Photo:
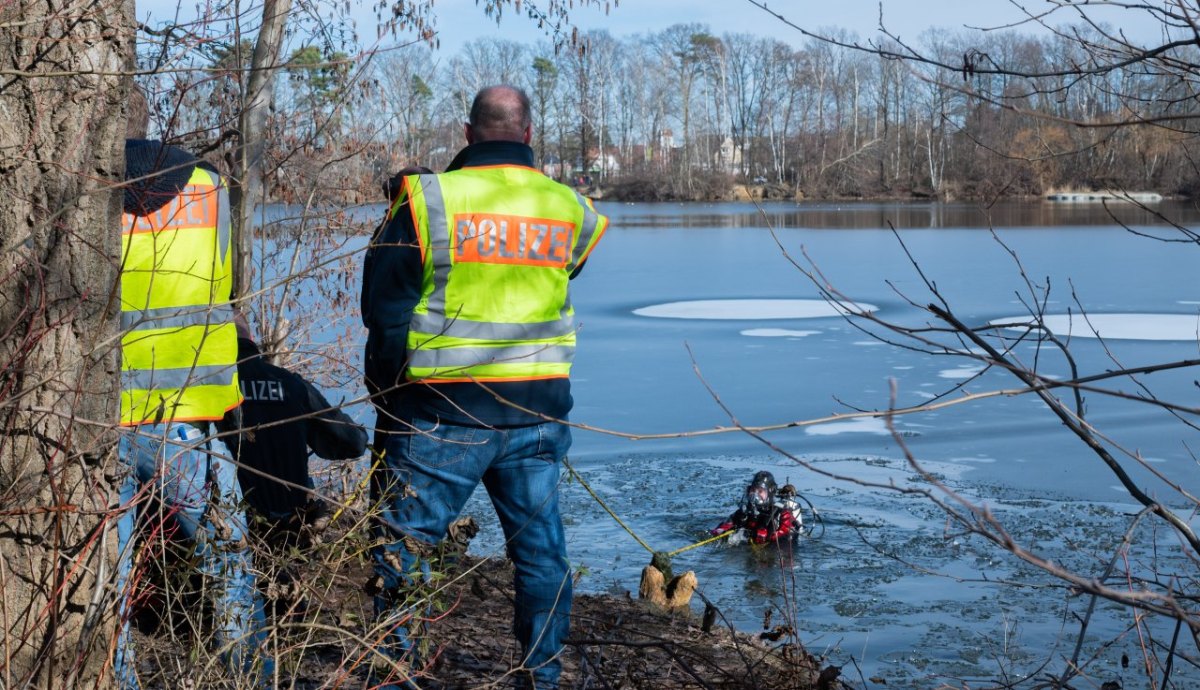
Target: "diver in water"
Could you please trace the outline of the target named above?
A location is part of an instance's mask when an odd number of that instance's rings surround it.
[[[741,528],[752,543],[759,544],[798,539],[803,530],[803,519],[795,487],[788,483],[779,489],[772,473],[765,471],[756,473],[747,488],[737,510],[725,521],[710,531],[711,535],[718,536]]]

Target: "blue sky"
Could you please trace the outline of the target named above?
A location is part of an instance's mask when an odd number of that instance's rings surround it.
[[[803,0],[769,0],[770,8],[811,32],[837,26],[857,33],[860,38],[869,38],[877,31],[881,8],[884,24],[903,39],[916,41],[927,28],[998,27],[1018,22],[1025,16],[1011,0]],[[617,37],[658,31],[682,21],[707,24],[713,33],[741,32],[774,37],[797,46],[803,43],[804,36],[745,0],[623,0],[607,14],[594,7],[575,8],[572,17],[581,29],[604,28]],[[523,42],[533,42],[545,37],[531,21],[509,7],[499,25],[485,17],[481,6],[474,0],[440,0],[434,5],[443,54],[454,54],[466,42],[480,37],[499,36]],[[1096,18],[1123,29],[1136,40],[1153,41],[1159,37],[1157,27],[1143,13],[1116,7],[1094,7],[1089,10]],[[194,12],[195,0],[138,0],[137,15],[144,20],[149,12],[157,20],[174,15],[177,4],[183,16]],[[360,36],[366,39],[375,35],[370,0],[352,0]],[[1021,0],[1032,11],[1042,11],[1051,5],[1045,0]],[[1068,8],[1054,14],[1063,21],[1075,18]],[[1032,33],[1039,30],[1032,25],[1017,28]]]
[[[881,5],[884,24],[904,40],[914,40],[928,28],[998,27],[1021,21],[1025,16],[1017,6],[1006,0],[839,0],[769,0],[768,7],[810,32],[829,27],[846,28],[864,38],[874,35],[879,25]],[[679,22],[696,22],[709,25],[714,33],[740,32],[771,36],[797,45],[805,40],[802,35],[746,0],[624,0],[607,14],[592,7],[575,10],[575,21],[582,28],[606,28],[616,36],[657,31]],[[452,51],[472,38],[497,34],[517,39],[536,40],[539,34],[533,24],[515,13],[505,17],[499,28],[485,17],[473,0],[442,0],[436,4],[443,47]],[[1098,7],[1088,10],[1102,20],[1150,40],[1156,37],[1154,24],[1141,13],[1114,7]],[[1050,7],[1044,0],[1032,0],[1021,3],[1031,9]],[[1053,15],[1065,21],[1078,17],[1069,10],[1060,10]],[[1033,33],[1038,28],[1030,25],[1019,29]]]

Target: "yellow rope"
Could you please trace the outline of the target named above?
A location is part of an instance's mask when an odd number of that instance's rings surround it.
[[[701,541],[680,548],[670,552],[666,556],[672,557],[678,554],[700,546],[702,546],[731,536],[738,530],[730,530],[714,536],[712,536]]]
[[[563,462],[571,475],[614,520],[620,526],[644,548],[652,555],[658,553],[633,531],[605,502],[570,464],[568,460],[564,457]],[[350,499],[341,505],[331,518],[331,522],[335,522],[348,506],[353,503],[366,487],[372,474],[380,465],[383,461],[383,455],[372,450],[374,460],[369,471],[363,474],[363,478],[356,487]],[[687,551],[731,536],[737,530],[731,530],[669,552],[664,553],[666,557],[670,558]]]
[[[600,506],[629,534],[644,548],[653,555],[657,552],[642,539],[628,526],[615,513],[599,496],[571,465],[565,457],[562,461],[574,479],[580,483]],[[669,558],[686,551],[727,537],[733,534],[736,529],[721,534],[707,538],[699,542],[688,545],[664,554]]]
[[[587,483],[574,469],[565,457],[563,461],[570,473],[591,495],[604,510],[609,513],[612,518],[644,548],[653,555],[655,551],[618,517]]]

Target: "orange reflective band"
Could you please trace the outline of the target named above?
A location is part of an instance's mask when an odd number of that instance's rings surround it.
[[[139,216],[127,213],[122,216],[122,224],[123,234],[158,232],[163,230],[204,229],[212,229],[218,225],[218,196],[212,193],[215,188],[211,185],[189,185],[178,195],[165,205],[147,216]]]
[[[230,405],[226,408],[221,416],[204,415],[192,416],[173,416],[162,418],[173,422],[183,422],[220,421],[231,411],[242,405],[244,400],[239,393],[239,398],[237,402]],[[146,424],[156,423],[153,418],[149,418],[139,421],[122,421],[119,426],[126,427],[131,427]]]
[[[410,177],[403,177],[403,190],[402,195],[408,208],[414,229],[422,227],[418,218],[416,205],[413,200],[413,194],[409,182]],[[422,264],[426,263],[428,257],[425,237],[420,231],[416,232]]]
[[[562,268],[566,266],[570,257],[574,226],[561,220],[483,213],[469,213],[454,215],[455,236],[454,257],[455,262],[526,265]]]

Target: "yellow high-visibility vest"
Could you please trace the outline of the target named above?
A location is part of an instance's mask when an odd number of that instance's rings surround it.
[[[197,166],[183,191],[163,207],[147,216],[122,215],[121,316],[122,391],[121,398],[121,424],[128,425],[166,421],[218,420],[243,400],[237,380],[237,340],[230,299],[233,281],[228,199],[219,176]]]
[[[414,309],[407,342],[407,378],[432,383],[529,380],[568,377],[576,343],[573,309],[569,300],[568,283],[571,272],[584,261],[607,227],[608,220],[594,209],[591,201],[531,168],[515,165],[468,167],[448,173],[408,176],[392,212],[411,212],[421,247],[423,270],[422,298]]]

